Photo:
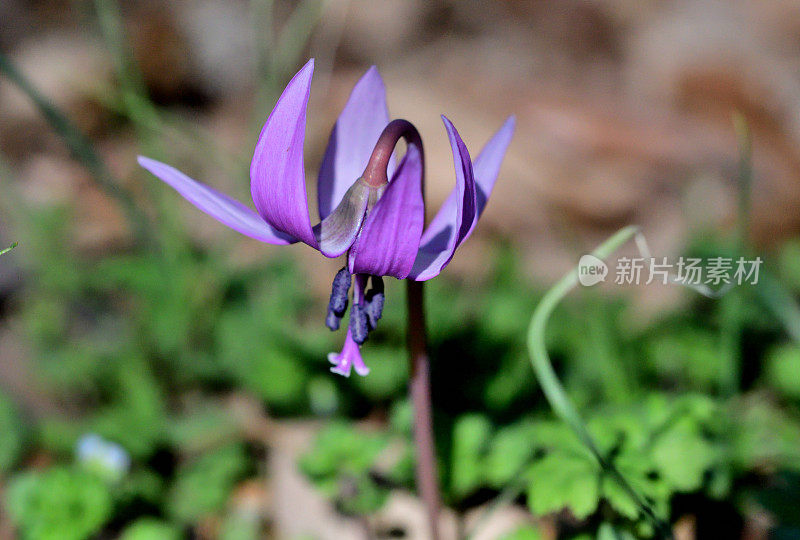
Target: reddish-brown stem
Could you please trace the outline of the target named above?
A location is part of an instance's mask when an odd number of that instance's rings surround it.
[[[410,395],[414,411],[414,436],[417,456],[416,475],[417,488],[425,505],[428,516],[430,540],[439,540],[438,520],[441,503],[433,427],[430,379],[430,367],[427,352],[427,336],[425,324],[423,298],[423,283],[407,279],[408,341],[410,376]],[[364,182],[371,187],[380,187],[388,184],[387,169],[392,154],[399,140],[403,137],[409,146],[415,146],[420,153],[420,159],[424,160],[422,141],[418,131],[409,121],[398,119],[390,122],[382,132],[375,146],[362,176]]]
[[[407,334],[410,368],[410,392],[414,413],[414,436],[417,455],[416,474],[417,487],[425,505],[428,515],[430,539],[439,540],[438,519],[441,502],[438,481],[438,475],[433,427],[429,359],[427,353],[427,338],[424,314],[423,282],[407,280],[408,336]]]
[[[402,138],[406,140],[407,144],[416,146],[422,156],[423,149],[420,135],[416,128],[408,120],[398,119],[390,122],[384,129],[375,146],[362,176],[365,183],[372,187],[379,187],[388,183],[387,170],[388,163],[398,141]]]

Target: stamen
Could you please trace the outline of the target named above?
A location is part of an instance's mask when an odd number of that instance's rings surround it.
[[[369,320],[370,330],[375,329],[378,321],[381,318],[385,300],[383,277],[377,276],[371,276],[371,289],[365,294],[366,312]]]
[[[362,175],[351,187],[336,210],[315,229],[322,251],[329,256],[342,253],[352,245],[360,231],[364,219],[379,199],[388,184],[387,168],[397,142],[402,138],[410,145],[416,146],[422,156],[422,141],[416,128],[408,121],[399,119],[389,122],[380,135]],[[382,278],[378,276],[371,276],[371,288],[365,296],[364,291],[367,276],[358,274],[354,294],[354,301],[350,313],[350,331],[354,342],[360,346],[367,340],[369,332],[374,329],[382,315],[385,296]],[[348,294],[352,278],[346,266],[338,272],[333,282],[325,326],[336,331],[347,308]]]
[[[329,308],[326,317],[325,325],[332,331],[339,330],[341,321],[341,316],[337,315]]]
[[[340,321],[346,311],[348,303],[348,295],[352,280],[352,277],[346,265],[338,271],[332,282],[332,290],[329,302],[328,313],[326,319],[326,326],[332,330],[338,330],[340,325]]]
[[[353,339],[358,345],[362,345],[367,340],[369,332],[369,326],[368,317],[363,306],[355,302],[350,312],[350,329]]]

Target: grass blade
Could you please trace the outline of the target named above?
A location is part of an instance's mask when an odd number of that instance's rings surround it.
[[[153,238],[149,230],[147,218],[137,206],[131,194],[120,185],[95,150],[89,139],[55,106],[22,74],[4,53],[0,50],[0,72],[19,88],[34,104],[40,113],[63,140],[75,158],[87,168],[96,184],[101,190],[120,204],[129,221],[138,240],[148,242]]]
[[[18,242],[14,242],[8,247],[4,249],[0,250],[0,255],[2,255],[10,251],[16,247],[18,246]]]
[[[616,480],[637,505],[644,516],[664,538],[672,538],[668,524],[659,519],[644,498],[638,494],[619,471],[600,451],[579,414],[569,399],[554,370],[546,347],[545,336],[546,325],[553,311],[558,304],[578,283],[578,271],[577,266],[547,292],[535,310],[528,330],[527,343],[532,365],[546,397],[557,416],[569,426],[597,460],[603,470]],[[592,254],[599,259],[605,259],[637,234],[639,227],[629,226],[620,230],[598,247]]]

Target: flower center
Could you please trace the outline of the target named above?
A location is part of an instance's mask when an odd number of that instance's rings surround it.
[[[365,218],[383,194],[389,182],[387,171],[390,159],[399,140],[404,138],[408,145],[416,147],[422,156],[423,151],[421,138],[416,128],[406,120],[399,119],[389,122],[380,135],[362,175],[349,189],[334,212],[320,224],[321,244],[335,245],[338,251],[345,243],[350,248],[359,234]],[[364,343],[382,315],[385,297],[382,277],[357,274],[353,294],[353,305],[350,311],[350,330],[354,341],[360,345]],[[333,280],[325,325],[332,330],[338,330],[342,319],[347,309],[352,278],[347,266],[339,270]],[[368,280],[370,289],[366,289]]]

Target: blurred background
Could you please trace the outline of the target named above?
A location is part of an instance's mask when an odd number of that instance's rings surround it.
[[[20,242],[0,263],[0,538],[83,539],[425,538],[424,514],[414,492],[403,318],[403,288],[387,283],[387,314],[362,353],[373,373],[347,380],[329,373],[326,355],[342,344],[323,324],[331,279],[340,265],[303,246],[273,247],[236,234],[204,215],[135,164],[139,153],[164,161],[240,200],[249,201],[248,167],[258,132],[287,81],[311,56],[316,59],[305,150],[310,201],[315,204],[315,177],[332,127],[354,84],[370,65],[377,65],[386,83],[391,118],[407,118],[419,128],[426,145],[429,218],[454,185],[453,161],[439,114],[453,120],[473,156],[511,113],[518,127],[481,224],[441,277],[430,282],[428,302],[436,428],[448,536],[479,539],[646,538],[655,533],[638,508],[551,413],[531,369],[524,334],[541,294],[591,249],[623,225],[639,224],[655,256],[760,256],[765,261],[758,286],[740,287],[716,301],[675,286],[606,286],[578,291],[554,314],[547,335],[556,368],[603,450],[679,538],[800,538],[800,307],[800,2],[782,0],[586,1],[251,0],[4,0],[0,5],[0,247]],[[732,118],[741,113],[752,135],[752,163],[743,157]]]

